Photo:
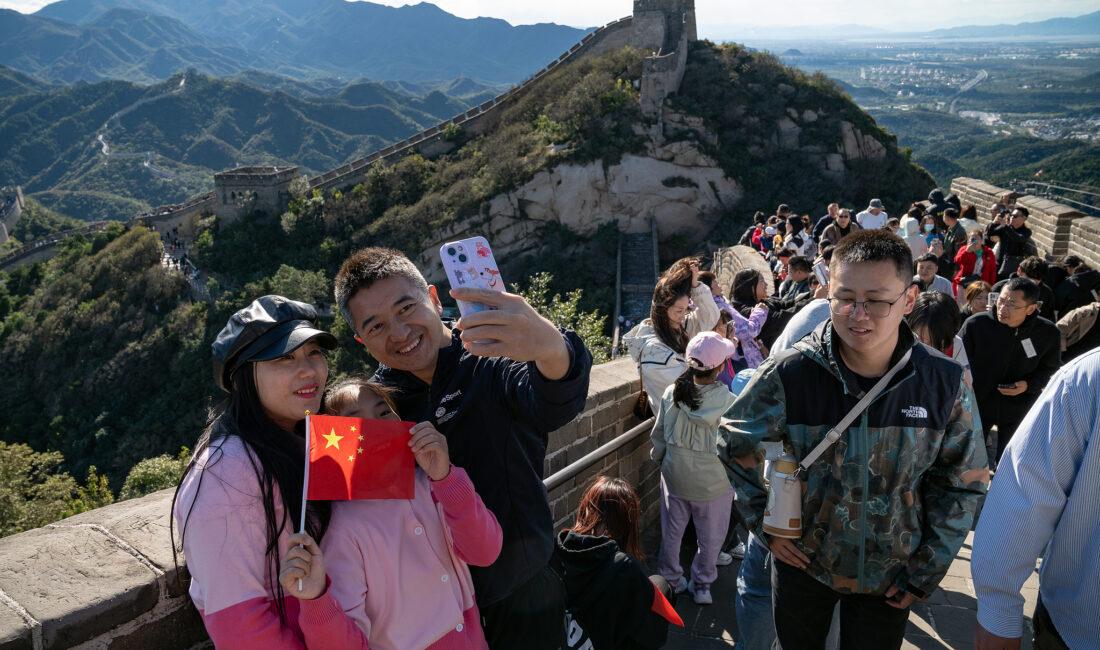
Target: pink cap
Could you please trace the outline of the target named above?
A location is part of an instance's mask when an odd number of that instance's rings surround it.
[[[712,331],[704,331],[694,336],[688,343],[685,354],[689,367],[699,370],[711,370],[721,365],[736,352],[736,346],[729,340]]]

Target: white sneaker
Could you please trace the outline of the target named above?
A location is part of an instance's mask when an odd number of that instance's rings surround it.
[[[675,594],[679,594],[684,592],[689,589],[689,581],[684,578],[684,576],[680,576],[677,582],[671,584],[671,588]]]
[[[730,553],[734,558],[739,559],[744,559],[746,551],[746,544],[743,542],[739,542],[736,546],[730,549]]]
[[[713,600],[711,594],[709,585],[705,586],[701,585],[696,585],[689,580],[687,588],[692,595],[694,602],[699,605],[708,605],[713,604]]]
[[[717,557],[716,562],[716,566],[726,566],[731,565],[735,557],[729,553],[725,552],[720,552]]]

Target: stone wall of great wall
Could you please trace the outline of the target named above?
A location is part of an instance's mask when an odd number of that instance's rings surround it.
[[[210,640],[180,578],[187,578],[184,557],[174,564],[169,533],[169,513],[173,490],[166,490],[78,515],[41,528],[0,539],[0,650],[36,650],[48,648],[109,648],[113,650],[208,647]],[[631,412],[640,387],[637,370],[629,358],[593,367],[586,410],[570,423],[550,435],[544,472],[548,477],[640,423]],[[649,458],[650,442],[646,431],[588,469],[548,493],[556,530],[569,525],[584,489],[598,473],[624,478],[635,486],[643,500],[645,526],[655,525],[658,513],[658,468]]]
[[[952,180],[951,191],[958,195],[963,205],[972,204],[977,208],[978,220],[983,227],[991,221],[990,207],[999,201],[1012,202],[1027,208],[1030,214],[1027,224],[1033,233],[1033,239],[1041,255],[1050,259],[1057,259],[1070,254],[1081,256],[1097,269],[1100,262],[1100,233],[1095,225],[1100,219],[1086,216],[1076,209],[1045,198],[1021,194],[1008,189],[999,187],[978,179],[962,177]]]
[[[21,218],[24,207],[24,199],[21,187],[17,186],[13,188],[6,188],[0,192],[0,244],[6,242],[14,228]]]

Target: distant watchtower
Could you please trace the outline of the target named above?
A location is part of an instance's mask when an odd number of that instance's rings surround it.
[[[639,48],[667,55],[676,49],[682,35],[689,41],[697,40],[697,33],[694,0],[634,0],[633,17],[634,35],[632,44]]]
[[[254,211],[262,211],[273,216],[279,216],[286,208],[290,200],[289,185],[298,175],[298,168],[293,166],[282,167],[270,166],[247,166],[221,172],[215,174],[215,215],[226,221],[232,221]]]
[[[648,117],[659,118],[665,99],[671,94],[678,92],[685,71],[689,42],[697,39],[697,32],[694,0],[634,0],[632,45],[655,54],[644,60],[641,87],[641,108]]]

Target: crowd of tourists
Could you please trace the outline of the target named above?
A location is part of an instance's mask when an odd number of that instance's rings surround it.
[[[1074,255],[1052,264],[1037,255],[1025,206],[994,204],[984,229],[977,224],[977,210],[937,191],[895,221],[876,198],[859,214],[834,202],[817,221],[781,204],[771,216],[758,212],[738,243],[758,250],[770,274],[747,265],[721,282],[696,259],[680,260],[663,274],[655,287],[651,315],[623,338],[638,367],[649,408],[656,414],[652,458],[661,466],[661,545],[658,570],[677,592],[688,592],[700,606],[725,596],[735,598],[739,648],[900,648],[910,608],[931,596],[978,520],[973,578],[979,598],[975,644],[981,648],[1019,648],[1024,614],[1020,588],[1046,547],[1040,604],[1033,614],[1036,648],[1097,647],[1100,631],[1086,616],[1100,591],[1097,544],[1100,522],[1096,445],[1087,446],[1098,419],[1093,383],[1100,373],[1100,275]],[[785,454],[800,463],[802,528],[793,535],[766,520],[779,507],[765,467]],[[730,554],[741,557],[736,594],[712,594],[718,570]],[[697,549],[689,572],[679,565],[680,547],[689,522],[694,525]],[[1074,508],[1079,520],[1061,524],[1065,508]],[[1072,412],[1058,412],[1063,403],[1079,404]]]
[[[994,205],[989,225],[978,228],[973,207],[936,193],[895,221],[877,199],[857,214],[834,203],[816,222],[782,204],[771,217],[758,213],[743,239],[762,259],[726,278],[697,257],[677,261],[658,278],[649,315],[623,338],[641,376],[640,415],[653,417],[651,458],[660,468],[660,547],[651,576],[642,546],[641,504],[634,485],[602,475],[586,485],[571,527],[555,531],[543,477],[549,435],[584,410],[593,358],[577,334],[556,327],[516,294],[453,288],[450,297],[491,308],[447,321],[439,293],[409,259],[394,250],[368,247],[349,256],[336,276],[334,305],[378,370],[330,384],[326,352],[338,346],[333,334],[318,328],[316,308],[283,296],[262,296],[233,314],[212,345],[214,377],[226,400],[212,412],[173,501],[173,538],[191,573],[190,593],[216,648],[656,648],[664,645],[679,593],[705,606],[722,597],[735,600],[739,648],[900,648],[910,608],[933,594],[978,519],[973,555],[980,648],[1019,648],[1024,614],[1020,588],[1045,548],[1039,606],[1033,614],[1037,648],[1092,647],[1100,633],[1089,613],[1100,592],[1099,445],[1089,445],[1098,417],[1100,274],[1072,256],[1054,265],[1037,256],[1023,207]],[[306,413],[407,422],[416,468],[412,499],[304,500]],[[736,594],[714,593],[719,569],[739,559]],[[681,546],[692,528],[696,548],[689,567],[681,566]],[[796,491],[775,495],[781,481],[790,481]],[[779,480],[783,462],[798,466]]]

